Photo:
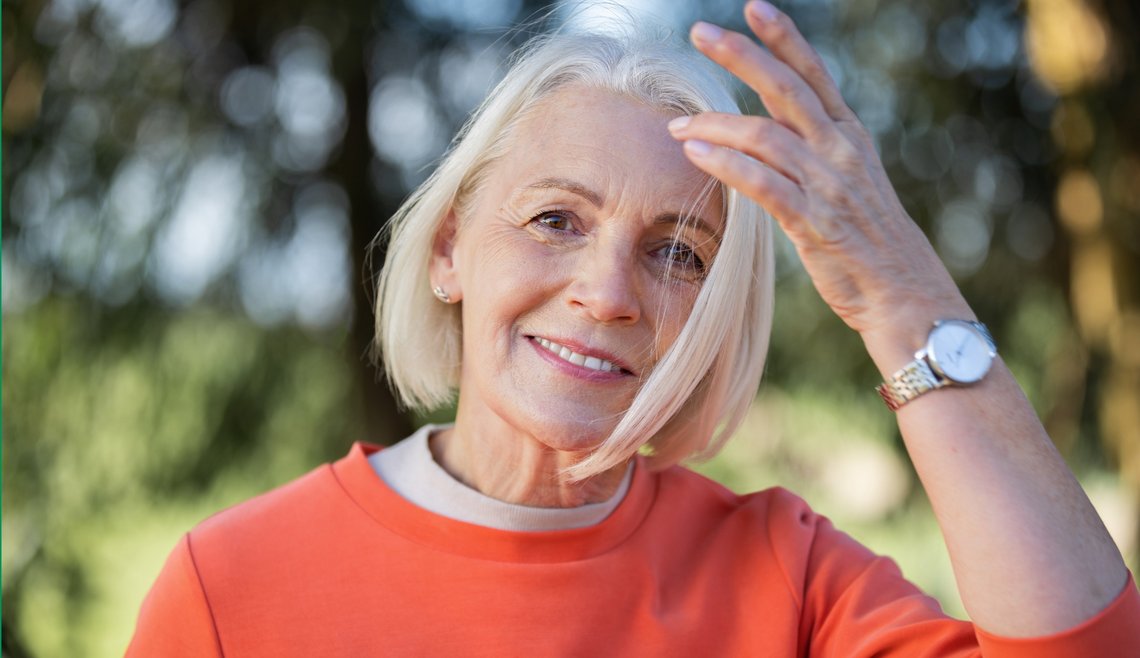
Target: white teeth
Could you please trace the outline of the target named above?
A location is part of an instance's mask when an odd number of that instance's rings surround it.
[[[621,369],[610,361],[577,353],[564,346],[540,337],[535,337],[536,342],[548,351],[558,356],[565,361],[594,370],[603,371],[618,371]]]

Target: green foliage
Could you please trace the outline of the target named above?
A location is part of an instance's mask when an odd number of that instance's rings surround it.
[[[177,536],[210,513],[294,478],[341,451],[355,437],[349,395],[352,377],[336,343],[318,340],[295,328],[266,331],[240,316],[201,309],[186,313],[148,316],[143,323],[122,328],[112,310],[94,309],[73,299],[56,299],[6,321],[3,339],[4,389],[3,570],[6,624],[13,624],[37,655],[92,655],[91,641],[106,643],[101,653],[114,654],[124,646],[140,599]],[[124,318],[138,317],[126,308]]]

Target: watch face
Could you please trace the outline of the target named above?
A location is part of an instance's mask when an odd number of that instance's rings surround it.
[[[933,367],[940,373],[954,382],[965,384],[979,381],[988,371],[992,363],[993,355],[989,344],[975,327],[965,322],[957,321],[945,321],[934,328],[930,335],[928,345],[928,357]]]

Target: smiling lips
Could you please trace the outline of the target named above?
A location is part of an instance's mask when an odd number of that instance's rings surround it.
[[[622,368],[610,361],[603,359],[578,353],[565,346],[541,337],[536,336],[532,339],[547,351],[572,364],[584,367],[592,370],[606,372],[623,372]]]

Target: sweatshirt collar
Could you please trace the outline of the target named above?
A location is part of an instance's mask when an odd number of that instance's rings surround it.
[[[526,563],[546,563],[575,561],[598,556],[619,545],[633,534],[647,515],[656,496],[657,476],[649,471],[643,457],[638,456],[628,491],[619,505],[602,522],[586,527],[560,530],[526,531],[500,530],[453,519],[423,509],[403,498],[378,476],[367,458],[383,448],[359,441],[354,444],[348,455],[331,465],[333,474],[348,496],[376,523],[410,541],[447,552],[485,560]]]

